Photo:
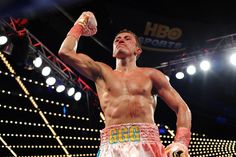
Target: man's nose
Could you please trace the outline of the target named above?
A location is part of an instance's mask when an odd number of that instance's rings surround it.
[[[124,39],[120,38],[118,42],[119,43],[124,43]]]

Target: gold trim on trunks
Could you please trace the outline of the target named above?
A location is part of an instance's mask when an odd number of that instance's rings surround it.
[[[136,142],[140,141],[140,130],[139,126],[136,126],[134,125],[129,127],[123,126],[119,128],[114,128],[110,130],[109,135],[109,143],[111,144],[119,142],[127,142],[131,141],[132,142]]]

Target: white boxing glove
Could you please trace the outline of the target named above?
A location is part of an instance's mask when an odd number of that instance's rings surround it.
[[[89,11],[86,11],[85,13],[84,11],[76,21],[75,24],[79,24],[83,27],[82,31],[82,35],[85,36],[91,36],[96,34],[97,30],[97,22],[95,17],[93,13]]]
[[[167,157],[190,157],[188,153],[188,148],[183,144],[178,142],[174,142],[176,143],[173,143],[169,145],[165,148],[165,151],[167,155]]]

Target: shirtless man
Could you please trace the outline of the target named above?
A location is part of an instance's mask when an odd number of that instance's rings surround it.
[[[73,67],[82,75],[95,82],[97,92],[102,110],[105,116],[105,127],[101,132],[101,142],[99,151],[97,156],[102,157],[128,157],[132,156],[137,157],[172,157],[177,152],[181,152],[183,156],[188,156],[188,148],[190,140],[191,118],[191,113],[187,105],[177,92],[172,87],[166,78],[164,74],[157,70],[151,68],[137,67],[136,60],[142,51],[141,46],[136,35],[130,31],[124,30],[118,33],[113,42],[113,55],[116,59],[116,67],[114,70],[109,66],[103,63],[95,61],[85,54],[80,53],[76,53],[77,46],[80,36],[91,36],[95,34],[97,30],[97,24],[95,16],[92,12],[83,12],[68,33],[61,46],[59,51],[59,55],[65,62]],[[154,113],[156,106],[153,95],[153,88],[157,91],[158,96],[163,99],[168,106],[176,113],[177,119],[176,126],[177,130],[173,143],[164,148],[160,141],[158,128],[155,124],[154,119]]]

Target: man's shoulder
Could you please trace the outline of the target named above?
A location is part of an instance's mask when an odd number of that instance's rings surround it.
[[[112,70],[112,68],[108,65],[106,63],[100,62],[97,61],[96,63],[102,68],[108,70]]]
[[[163,73],[161,71],[155,68],[147,67],[139,67],[140,70],[145,72],[156,73]]]
[[[144,74],[151,78],[155,78],[155,79],[159,78],[159,79],[165,76],[165,74],[161,71],[157,69],[148,67],[142,67],[141,66],[140,71],[142,71],[142,73],[146,73]]]

